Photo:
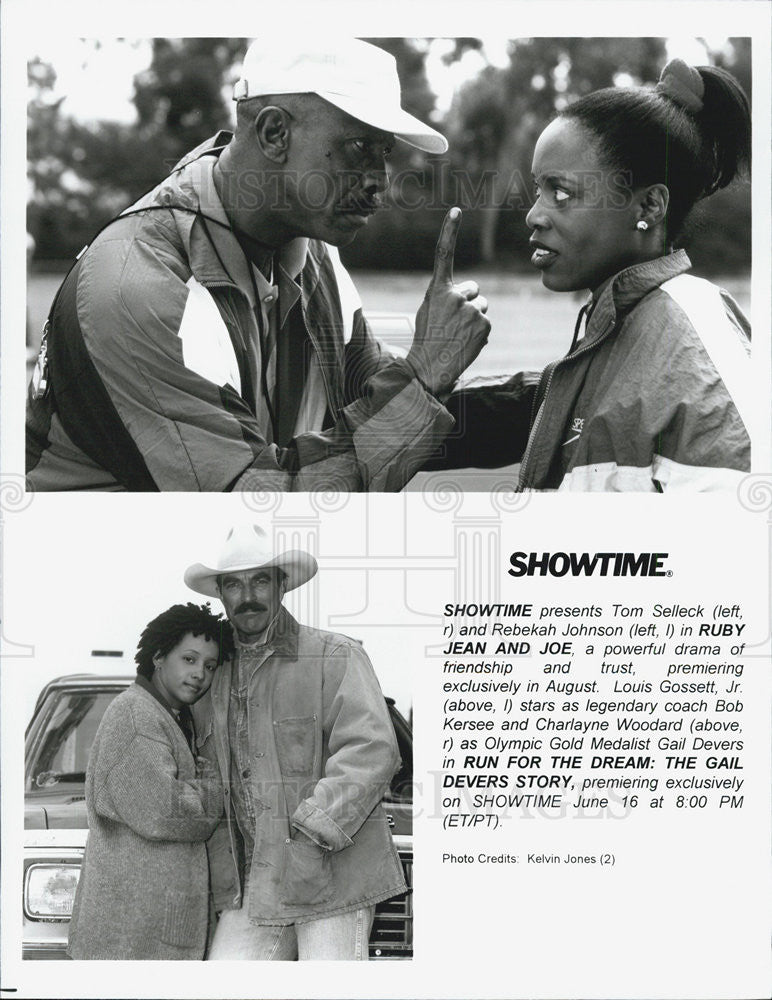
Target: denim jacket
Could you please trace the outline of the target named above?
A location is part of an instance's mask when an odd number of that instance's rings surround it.
[[[347,637],[300,625],[281,608],[265,659],[254,672],[248,688],[248,726],[249,764],[238,777],[250,783],[256,823],[247,903],[250,919],[259,924],[297,923],[370,905],[405,891],[402,869],[380,802],[400,762],[395,737],[383,695],[372,667],[361,646]],[[194,707],[199,752],[217,763],[225,787],[226,817],[208,843],[213,896],[217,910],[241,907],[243,903],[243,843],[230,799],[234,776],[228,734],[232,671],[239,665],[226,663],[217,670],[210,692]]]

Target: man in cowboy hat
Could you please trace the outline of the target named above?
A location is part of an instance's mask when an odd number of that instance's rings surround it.
[[[36,490],[400,490],[442,442],[455,423],[442,400],[488,339],[487,305],[473,282],[454,286],[451,263],[461,211],[452,208],[442,227],[432,281],[417,315],[414,343],[405,359],[385,354],[367,327],[357,292],[338,255],[378,208],[389,183],[386,159],[395,138],[432,154],[448,149],[444,137],[401,109],[395,58],[381,49],[353,38],[299,46],[297,38],[280,39],[273,32],[249,46],[235,91],[236,133],[221,132],[187,155],[163,182],[110,224],[79,258],[56,296],[30,391],[27,428],[27,482]]]
[[[362,646],[349,638],[298,624],[282,605],[283,594],[309,581],[317,572],[316,559],[304,550],[276,551],[264,530],[251,525],[232,529],[214,566],[195,564],[185,572],[185,583],[196,592],[221,599],[236,636],[236,657],[216,672],[209,694],[196,707],[197,750],[217,765],[225,787],[226,817],[209,843],[213,897],[220,915],[209,954],[209,959],[367,959],[369,932],[376,903],[406,890],[402,870],[380,802],[399,763],[395,737],[380,687]]]

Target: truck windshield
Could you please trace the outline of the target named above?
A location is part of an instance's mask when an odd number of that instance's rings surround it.
[[[33,733],[26,763],[26,792],[32,793],[62,785],[83,784],[89,755],[98,726],[109,703],[120,692],[114,689],[99,691],[52,691],[39,713],[39,724]]]

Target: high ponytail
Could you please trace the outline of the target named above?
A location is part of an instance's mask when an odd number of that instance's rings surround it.
[[[715,67],[698,67],[698,71],[704,86],[703,111],[696,117],[706,148],[711,150],[714,167],[711,181],[704,193],[705,197],[725,187],[741,173],[750,171],[751,153],[751,113],[748,98],[736,79],[728,71]]]
[[[589,94],[570,105],[560,114],[588,129],[599,141],[599,151],[609,168],[619,172],[632,189],[659,183],[667,185],[670,194],[667,221],[669,239],[678,235],[688,214],[697,201],[726,186],[750,165],[751,123],[749,102],[738,82],[725,70],[713,67],[692,68],[680,60],[671,60],[664,69],[656,88],[606,88]]]

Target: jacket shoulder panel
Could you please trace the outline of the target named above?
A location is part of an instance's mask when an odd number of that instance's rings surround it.
[[[661,288],[677,305],[687,319],[691,329],[722,381],[727,392],[738,411],[746,427],[751,425],[751,413],[749,404],[751,395],[748,391],[748,381],[750,374],[750,349],[749,342],[728,313],[721,289],[706,280],[687,275],[682,275],[665,283]]]
[[[615,335],[597,357],[611,357],[613,376],[638,372],[635,381],[652,391],[658,386],[666,387],[669,396],[675,398],[676,389],[690,399],[702,394],[706,386],[717,383],[722,373],[717,370],[705,341],[715,342],[723,337],[732,345],[739,347],[736,333],[727,318],[716,287],[707,282],[700,283],[707,287],[697,291],[698,295],[709,296],[711,308],[706,310],[696,325],[694,314],[687,310],[688,301],[681,295],[671,294],[681,287],[668,288],[670,281],[646,295],[624,319]],[[616,395],[623,387],[608,380],[609,391]],[[677,283],[693,280],[684,275],[672,280]],[[711,288],[716,294],[710,296]]]
[[[698,469],[743,470],[749,465],[749,442],[734,395],[744,404],[748,397],[749,360],[723,307],[719,290],[708,282],[682,275],[647,294],[623,320],[618,330],[592,358],[581,394],[576,398],[574,446],[562,471],[572,482],[561,476],[560,488],[643,490],[642,475],[666,482],[654,466],[658,463],[665,469],[693,469],[694,488],[704,489],[707,478]],[[714,471],[713,481],[725,483]],[[690,308],[697,299],[698,309]]]
[[[299,644],[306,644],[317,647],[326,654],[330,654],[339,649],[343,650],[355,648],[363,652],[363,644],[359,640],[341,633],[318,629],[300,624],[298,628],[298,638]]]
[[[188,295],[186,283],[190,277],[190,268],[168,241],[146,238],[149,234],[134,227],[130,233],[102,238],[93,245],[85,255],[78,284],[77,299],[78,316],[87,346],[98,354],[98,344],[109,344],[110,352],[125,351],[139,339],[150,342],[167,335],[176,338]]]
[[[98,732],[99,744],[105,748],[110,747],[110,757],[118,760],[137,737],[143,737],[157,742],[169,743],[176,740],[177,725],[171,716],[148,694],[136,687],[130,687],[114,699],[106,709]],[[180,730],[180,737],[184,739]]]

